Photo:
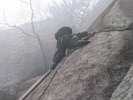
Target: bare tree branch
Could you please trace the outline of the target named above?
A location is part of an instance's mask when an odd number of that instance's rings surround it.
[[[4,25],[7,25],[9,27],[15,28],[19,30],[24,34],[27,36],[34,38],[37,38],[37,36],[31,35],[29,34],[19,27],[18,27],[15,25],[10,25],[7,21],[5,14],[5,12],[3,12],[3,15],[4,19],[3,19],[5,23],[1,23]]]
[[[44,52],[43,43],[39,35],[36,33],[34,25],[34,19],[33,21],[34,15],[34,11],[32,5],[32,0],[30,0],[30,6],[32,14],[31,15],[31,23],[34,35],[36,36],[41,50],[43,57],[43,62],[44,60],[43,65],[43,67],[47,66],[46,65],[46,61],[45,57],[46,57]],[[43,69],[43,74],[44,72],[44,68]]]
[[[31,19],[31,25],[33,33],[33,35],[31,35],[26,32],[22,29],[19,27],[15,25],[17,24],[13,25],[10,25],[7,20],[5,13],[4,11],[3,13],[3,17],[4,17],[3,21],[4,21],[3,25],[7,25],[6,26],[15,28],[21,31],[24,35],[37,39],[38,43],[38,44],[40,47],[41,52],[42,52],[43,66],[43,74],[44,72],[44,68],[46,65],[46,58],[44,57],[46,57],[44,52],[43,43],[43,42],[40,37],[38,33],[36,33],[34,23],[34,10],[32,4],[32,0],[30,0],[30,2],[29,3],[24,1],[20,0],[20,2],[27,3],[30,5],[31,12],[31,16],[30,21]]]
[[[30,3],[22,0],[18,0],[23,3],[30,4]]]
[[[34,11],[32,5],[32,0],[30,0],[30,3],[31,13],[32,11],[31,16],[31,24],[33,29],[33,33],[38,37],[40,36],[35,32],[34,22],[33,21],[34,15]]]
[[[24,34],[28,36],[33,38],[37,38],[37,37],[29,34],[22,29],[16,26],[10,26],[13,27],[19,30]]]

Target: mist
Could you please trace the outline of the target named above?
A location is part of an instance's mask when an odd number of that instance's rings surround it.
[[[77,33],[79,32],[86,31],[89,27],[113,0],[59,0],[57,3],[57,0],[53,0],[49,2],[45,3],[45,0],[22,0],[18,1],[14,1],[21,5],[20,8],[12,8],[14,9],[18,9],[13,11],[7,10],[11,8],[10,7],[9,5],[8,9],[2,11],[0,19],[0,59],[0,89],[5,92],[14,96],[18,96],[14,98],[18,98],[22,93],[28,89],[24,90],[16,91],[16,87],[21,85],[22,83],[34,78],[40,77],[42,75],[46,72],[47,72],[52,63],[52,59],[54,54],[56,50],[55,45],[56,41],[54,35],[59,28],[64,26],[68,26],[72,28],[73,29],[73,33]],[[0,94],[1,98],[2,97],[6,94]],[[10,91],[11,87],[13,92]],[[21,93],[17,95],[16,93]],[[14,100],[15,99],[10,99],[10,100]]]

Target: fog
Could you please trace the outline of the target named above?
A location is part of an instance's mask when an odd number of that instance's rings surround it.
[[[1,0],[0,3],[0,28],[7,27],[10,25],[16,25],[17,26],[26,23],[31,22],[31,16],[32,14],[34,11],[34,15],[33,20],[35,21],[39,21],[44,20],[49,17],[52,18],[56,17],[55,16],[54,13],[60,14],[59,13],[59,11],[61,15],[65,13],[66,10],[72,10],[68,12],[67,11],[67,16],[63,15],[67,18],[67,17],[73,19],[72,13],[74,13],[74,10],[71,9],[79,10],[81,14],[80,17],[82,17],[82,21],[87,14],[88,16],[86,17],[90,17],[93,16],[93,18],[87,18],[92,22],[103,10],[104,9],[109,5],[112,0],[92,0],[84,1],[86,0],[80,1],[82,0],[10,0],[12,1],[6,0]],[[59,8],[57,11],[51,12],[51,8],[56,9],[57,5],[59,6],[61,5],[65,7],[60,7],[60,11]],[[31,11],[30,5],[30,1],[31,1],[31,3],[33,8],[33,12]],[[78,14],[73,16],[78,17],[80,16]],[[64,9],[64,12],[61,11]],[[68,8],[64,8],[67,7],[68,5]],[[91,11],[94,10],[95,8],[95,11]],[[77,3],[80,2],[80,4]],[[67,4],[70,3],[70,5]],[[79,12],[75,12],[77,13]],[[61,17],[60,15],[59,17]],[[8,23],[9,25],[7,25]]]
[[[68,26],[72,28],[74,33],[80,32],[82,31],[86,31],[89,27],[95,20],[113,0],[24,0],[11,0],[9,3],[9,0],[4,0],[6,1],[0,1],[1,10],[0,11],[0,28],[1,26],[0,35],[0,81],[0,88],[3,92],[3,87],[6,88],[10,88],[11,86],[15,86],[15,84],[20,84],[23,82],[39,76],[43,74],[48,70],[51,65],[52,61],[52,58],[56,50],[55,45],[56,41],[54,37],[55,32],[61,27],[64,26]],[[10,94],[11,91],[5,91]],[[15,93],[12,93],[12,95],[16,95]],[[18,93],[23,91],[17,91]],[[9,90],[11,89],[7,89],[5,90]]]

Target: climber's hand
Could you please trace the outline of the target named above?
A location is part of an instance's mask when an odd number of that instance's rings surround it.
[[[93,35],[97,32],[92,31],[94,32],[87,32],[88,35]]]

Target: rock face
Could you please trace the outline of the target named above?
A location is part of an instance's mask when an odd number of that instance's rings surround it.
[[[133,65],[132,65],[129,71],[122,81],[120,85],[118,87],[113,94],[111,99],[109,100],[133,100]]]
[[[115,91],[112,95],[111,99],[109,100],[133,100],[133,83],[132,85],[133,81],[132,78],[133,80],[133,64],[130,68],[130,69],[127,74],[122,81]],[[133,1],[131,0],[121,0],[119,3],[118,1],[119,9],[121,9],[121,10],[126,17],[131,20],[132,23],[133,21],[133,9],[132,11],[133,7]]]
[[[127,73],[132,65],[133,59],[133,32],[132,30],[118,31],[114,31],[113,32],[112,27],[124,26],[129,25],[133,23],[133,15],[132,11],[133,7],[133,1],[131,0],[117,0],[119,1],[114,1],[108,8],[94,23],[89,29],[89,30],[93,30],[93,29],[97,30],[97,31],[106,29],[106,27],[110,27],[111,28],[110,32],[103,32],[95,34],[91,39],[91,43],[86,46],[81,48],[77,50],[69,56],[65,58],[64,59],[50,75],[25,99],[28,100],[109,100],[112,95],[112,100],[118,100],[116,99],[121,100],[123,99],[120,98],[119,95],[124,97],[126,94],[126,96],[130,95],[130,98],[132,97],[130,90],[132,90],[131,81],[132,83],[132,77],[129,78],[128,75],[123,81],[119,87],[118,86],[124,77]],[[128,97],[126,97],[123,100],[124,100],[127,100]],[[115,93],[114,91],[118,87],[118,91],[117,89]],[[132,76],[131,72],[128,73]],[[126,86],[122,85],[125,84]]]

